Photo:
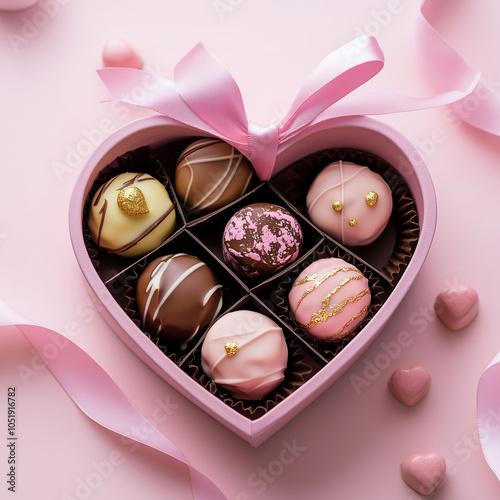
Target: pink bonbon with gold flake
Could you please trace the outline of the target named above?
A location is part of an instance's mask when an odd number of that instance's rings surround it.
[[[344,245],[351,246],[365,245],[374,241],[382,232],[386,226],[391,215],[393,203],[391,190],[381,176],[364,166],[360,166],[350,162],[339,161],[329,165],[321,170],[309,189],[306,200],[309,218],[322,230]]]

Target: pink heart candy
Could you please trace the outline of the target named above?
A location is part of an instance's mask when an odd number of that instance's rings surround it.
[[[459,330],[465,327],[474,319],[478,312],[479,308],[479,301],[477,291],[469,287],[458,287],[460,288],[447,289],[440,292],[436,297],[434,307],[437,315],[445,326],[453,330]]]
[[[406,484],[420,494],[427,496],[433,493],[440,484],[444,478],[446,470],[446,463],[443,457],[437,454],[432,453],[425,455],[414,454],[408,457],[401,463],[401,475]]]
[[[102,54],[103,63],[105,67],[123,67],[135,69],[141,69],[143,66],[143,61],[139,54],[135,50],[128,42],[122,39],[111,39],[105,45]]]
[[[416,366],[405,369],[398,369],[393,372],[389,381],[389,389],[396,398],[404,404],[410,407],[415,405],[426,395],[429,390],[431,381],[431,376],[426,368],[420,366]]]

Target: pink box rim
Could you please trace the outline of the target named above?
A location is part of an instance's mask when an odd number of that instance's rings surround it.
[[[151,116],[133,121],[123,126],[103,141],[88,159],[75,184],[69,207],[69,227],[71,240],[77,260],[86,281],[103,315],[115,332],[130,349],[154,371],[178,391],[232,431],[256,447],[296,415],[344,373],[374,340],[408,291],[424,262],[431,244],[436,226],[437,206],[432,180],[423,160],[415,148],[402,134],[382,122],[363,116],[336,118],[324,122],[319,126],[311,126],[288,146],[279,148],[277,166],[281,168],[297,159],[320,150],[319,143],[325,140],[323,135],[334,129],[356,130],[365,133],[371,145],[368,151],[383,158],[397,168],[396,162],[409,164],[413,167],[410,172],[401,172],[413,194],[419,215],[420,235],[412,259],[390,297],[364,329],[363,334],[355,337],[348,346],[310,380],[279,404],[257,420],[252,421],[233,410],[197,383],[190,384],[186,390],[186,378],[194,381],[168,358],[134,325],[103,284],[90,260],[83,240],[82,223],[83,209],[87,194],[101,168],[123,153],[143,145],[157,146],[182,137],[206,135],[163,116]],[[361,147],[352,133],[342,146],[332,143],[331,147]],[[392,144],[390,151],[394,158],[388,158],[383,147]],[[168,135],[162,133],[168,127]]]

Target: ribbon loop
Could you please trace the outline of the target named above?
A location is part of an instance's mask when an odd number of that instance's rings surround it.
[[[282,137],[289,136],[312,122],[318,115],[375,76],[382,68],[384,64],[384,56],[374,37],[362,36],[345,45],[330,54],[320,62],[310,75],[292,104],[288,113],[281,122],[280,129]]]
[[[174,83],[167,79],[144,71],[125,68],[106,68],[97,71],[99,76],[110,92],[112,101],[119,101],[147,108],[181,123],[211,133],[215,132],[195,114],[191,110],[179,95]]]
[[[373,114],[382,114],[418,110],[453,103],[466,97],[475,87],[475,75],[466,75],[462,82],[466,90],[452,90],[427,98],[408,97],[388,92],[371,93],[351,99],[349,94],[376,75],[384,66],[384,56],[375,38],[368,36],[362,36],[334,51],[319,63],[304,84],[286,116],[279,124],[268,127],[262,127],[248,122],[239,88],[223,64],[201,44],[196,45],[177,65],[174,72],[176,83],[140,71],[117,68],[109,68],[99,71],[99,75],[110,91],[114,100],[120,100],[148,108],[205,133],[218,137],[232,145],[250,159],[258,176],[263,181],[271,178],[280,147],[310,125],[334,117]],[[134,89],[142,87],[146,90],[140,98],[134,97]]]
[[[224,135],[232,138],[239,143],[244,142],[248,128],[248,123],[241,94],[236,83],[221,61],[207,51],[204,45],[198,44],[182,59],[178,63],[174,70],[175,84],[182,99],[191,110],[204,122],[208,124],[219,135]]]

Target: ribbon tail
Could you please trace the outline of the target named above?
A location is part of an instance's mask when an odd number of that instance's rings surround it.
[[[140,438],[133,435],[133,429],[142,428],[147,420],[132,404],[108,374],[88,354],[67,338],[51,330],[32,324],[17,323],[22,317],[0,301],[0,326],[14,327],[23,334],[43,360],[51,373],[75,404],[90,418],[100,425],[115,433],[127,437],[157,450],[188,466],[191,478],[194,500],[204,500],[208,498],[216,500],[225,500],[225,496],[210,480],[191,465],[179,449],[153,426],[147,426],[153,430],[142,434]],[[61,348],[59,354],[48,359],[42,355],[47,344],[53,346],[55,341]]]
[[[456,103],[465,98],[470,94],[476,86],[478,80],[474,80],[469,89],[464,91],[454,90],[427,97],[412,96],[408,96],[389,91],[379,91],[361,95],[349,96],[337,103],[328,110],[320,115],[314,122],[325,119],[342,116],[369,115],[378,115],[398,113],[428,109]]]
[[[454,103],[452,107],[455,113],[464,121],[475,127],[496,135],[500,135],[500,95],[488,85],[479,79],[478,72],[474,71],[464,60],[434,28],[428,20],[428,16],[432,16],[434,4],[431,0],[422,0],[415,31],[415,43],[417,57],[425,75],[431,84],[440,91],[445,92],[455,88],[463,89],[472,87],[468,95]]]
[[[222,493],[208,478],[192,467],[179,449],[154,427],[152,432],[145,434],[140,439],[131,435],[132,429],[139,427],[147,420],[132,404],[107,373],[85,352],[67,338],[50,330],[38,326],[28,325],[19,325],[18,329],[33,346],[40,355],[43,351],[45,345],[54,343],[54,336],[60,337],[59,342],[66,343],[59,355],[49,359],[42,358],[52,374],[75,404],[90,418],[100,425],[118,434],[128,437],[157,450],[188,466],[191,477],[194,499],[203,500],[207,498],[222,499],[226,498]]]
[[[500,352],[484,372],[479,380],[477,392],[477,409],[478,427],[481,445],[486,461],[499,480],[500,480],[500,426],[498,425],[500,414],[500,393],[498,390],[500,383]]]

